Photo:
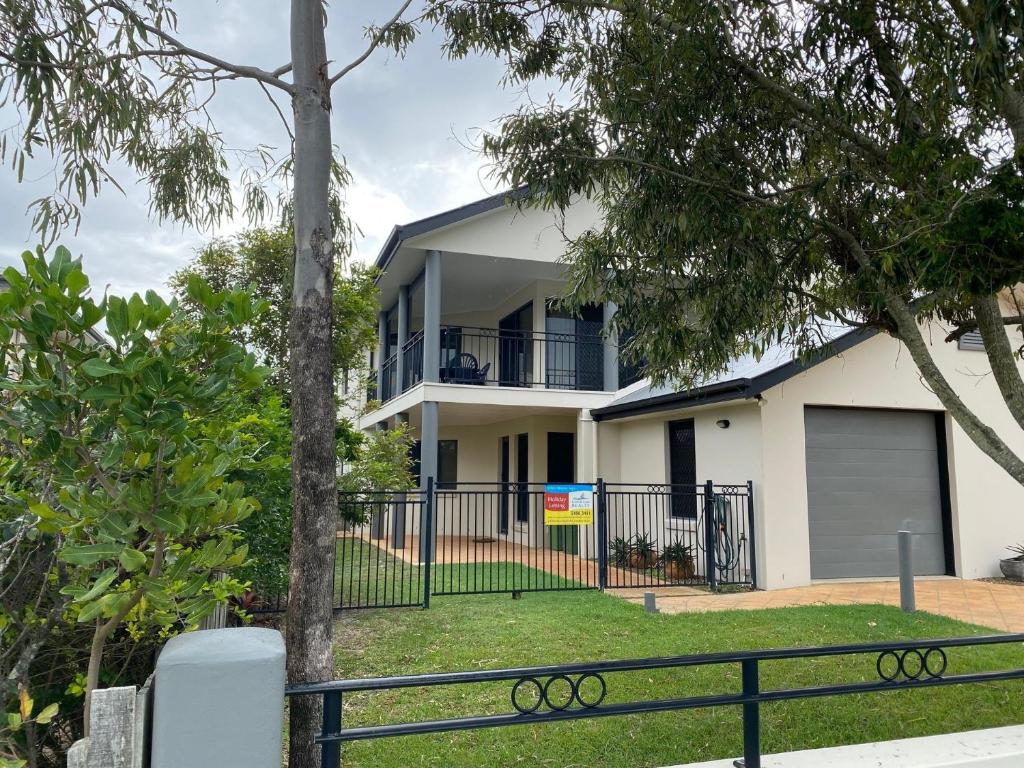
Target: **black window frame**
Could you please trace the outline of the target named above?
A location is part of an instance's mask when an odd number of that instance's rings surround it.
[[[667,425],[669,480],[671,487],[670,520],[697,520],[699,511],[696,483],[696,444],[694,418],[670,421]],[[677,430],[689,433],[688,457],[677,455],[678,447],[673,433]],[[687,466],[683,462],[690,459]]]

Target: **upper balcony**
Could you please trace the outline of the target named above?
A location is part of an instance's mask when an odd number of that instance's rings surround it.
[[[572,317],[552,300],[564,293],[564,238],[594,224],[594,209],[585,203],[569,211],[565,218],[555,223],[552,213],[530,209],[519,210],[497,197],[395,229],[376,263],[383,273],[378,281],[382,311],[378,317],[379,344],[373,355],[377,399],[384,404],[422,383],[476,388],[504,388],[588,392],[613,392],[635,377],[635,372],[620,369],[617,340],[603,332],[616,307],[609,304],[589,305]],[[501,397],[496,389],[487,398],[494,403]],[[479,398],[462,389],[465,397]]]
[[[443,383],[483,386],[538,388],[583,391],[615,391],[618,381],[606,383],[605,358],[607,345],[598,328],[596,333],[537,331],[508,328],[489,328],[443,325],[440,330],[437,377],[433,380]],[[380,383],[381,400],[385,402],[424,380],[424,333],[418,330],[400,350],[396,349],[385,359],[381,369]]]

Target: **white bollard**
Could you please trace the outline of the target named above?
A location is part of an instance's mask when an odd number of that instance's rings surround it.
[[[231,628],[186,633],[170,640],[162,651],[156,664],[152,740],[152,768],[281,768],[285,679],[285,646],[281,634],[275,630],[258,628]]]

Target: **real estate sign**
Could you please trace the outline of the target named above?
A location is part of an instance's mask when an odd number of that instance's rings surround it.
[[[569,525],[592,525],[594,521],[593,516],[593,500],[594,496],[593,485],[589,484],[546,484],[544,491],[544,524],[548,526]]]

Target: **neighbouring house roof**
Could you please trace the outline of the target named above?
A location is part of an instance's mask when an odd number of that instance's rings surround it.
[[[427,217],[407,224],[394,226],[375,262],[376,268],[385,269],[393,256],[406,240],[432,232],[453,224],[459,223],[481,214],[489,212],[526,197],[528,190],[526,186],[513,190],[502,192],[460,207]]]
[[[733,360],[724,372],[699,386],[683,390],[678,389],[670,383],[654,387],[648,379],[628,388],[608,405],[590,412],[596,421],[611,420],[661,411],[681,409],[711,403],[753,398],[770,388],[877,335],[878,329],[853,329],[842,333],[804,358],[794,358],[792,349],[783,345],[772,346],[758,361],[751,354]]]

